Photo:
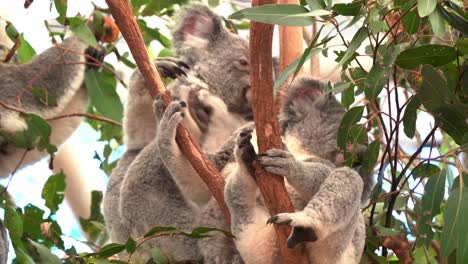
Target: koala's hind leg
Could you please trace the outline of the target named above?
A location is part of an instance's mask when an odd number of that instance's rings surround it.
[[[331,240],[344,245],[350,244],[356,228],[357,217],[360,215],[360,203],[363,186],[362,180],[358,173],[348,167],[343,167],[332,171],[326,179],[317,193],[309,202],[303,211],[294,213],[284,213],[273,216],[268,221],[269,223],[282,224],[286,224],[294,228],[287,242],[289,247],[293,247],[301,242],[313,242],[317,243],[326,240],[328,245]]]
[[[278,251],[275,234],[272,226],[267,226],[266,222],[269,216],[265,209],[257,204],[257,197],[258,189],[253,176],[254,171],[251,163],[255,159],[256,155],[253,147],[250,141],[251,136],[250,131],[240,133],[237,142],[237,147],[235,152],[237,163],[237,168],[229,175],[225,189],[225,199],[231,213],[231,231],[235,237],[235,244],[245,263],[277,263],[278,259]]]

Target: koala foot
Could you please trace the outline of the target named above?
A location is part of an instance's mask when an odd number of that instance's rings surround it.
[[[284,176],[291,175],[295,169],[297,161],[291,153],[285,150],[277,149],[271,149],[263,153],[258,155],[257,160],[258,163],[263,166],[265,170],[271,173]]]
[[[175,79],[178,77],[182,76],[186,76],[186,70],[187,72],[190,68],[186,63],[180,60],[173,58],[167,57],[163,57],[165,58],[158,58],[155,63],[157,67],[159,72],[163,78],[169,77],[173,79]]]
[[[255,150],[250,141],[252,137],[251,132],[252,134],[252,130],[248,130],[244,131],[241,131],[238,136],[236,143],[237,143],[236,154],[236,156],[241,165],[245,167],[250,175],[253,177],[255,176],[255,171],[252,163],[256,158],[257,156]]]
[[[271,217],[267,220],[267,224],[288,225],[292,227],[292,231],[287,240],[287,246],[290,248],[294,248],[298,244],[302,242],[314,242],[318,240],[318,236],[315,229],[311,224],[311,219],[310,217],[299,212],[300,213],[283,213],[275,215]]]

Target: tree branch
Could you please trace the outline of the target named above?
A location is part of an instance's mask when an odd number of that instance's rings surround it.
[[[122,33],[139,68],[146,82],[148,90],[153,97],[160,93],[166,107],[171,101],[170,92],[166,89],[162,80],[155,66],[151,61],[145,47],[142,35],[137,23],[133,15],[131,6],[129,0],[106,0],[117,25]],[[186,128],[179,124],[177,131],[176,140],[182,152],[202,179],[205,182],[220,206],[228,223],[230,222],[230,216],[229,211],[224,202],[224,180],[217,170],[202,152],[200,148],[190,135]]]
[[[272,66],[272,47],[273,25],[264,24],[252,21],[250,25],[250,57],[251,73],[250,77],[252,90],[252,105],[256,130],[259,152],[262,153],[271,148],[284,148],[281,140],[279,124],[276,115],[271,114],[275,107],[273,89]],[[256,171],[257,183],[262,194],[267,208],[272,215],[284,212],[294,212],[294,207],[286,190],[283,177],[268,173],[257,166]],[[278,238],[281,254],[283,258],[283,263],[305,263],[306,259],[304,254],[303,247],[299,246],[294,249],[288,249],[286,246],[286,241],[291,231],[290,227],[275,225],[275,230]],[[272,4],[275,0],[253,0],[253,6],[257,6],[265,4]]]

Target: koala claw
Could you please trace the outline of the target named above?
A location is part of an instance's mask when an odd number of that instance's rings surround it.
[[[313,242],[318,240],[318,237],[315,231],[311,226],[307,226],[306,220],[306,216],[302,216],[296,213],[283,213],[272,216],[268,219],[267,224],[288,225],[292,227],[292,231],[287,240],[287,244],[288,248],[294,248],[298,244],[302,242]]]
[[[260,154],[259,156],[283,158],[293,158],[294,156],[288,151],[280,149],[272,149],[268,150],[264,153]]]
[[[267,171],[278,175],[287,176],[293,173],[296,168],[296,161],[293,155],[287,151],[279,149],[271,149],[262,154],[258,155],[257,162]]]

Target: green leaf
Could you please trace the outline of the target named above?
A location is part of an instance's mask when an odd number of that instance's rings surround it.
[[[346,16],[356,16],[359,12],[362,6],[362,1],[357,1],[352,3],[342,4],[343,3],[335,4],[331,9],[341,15]]]
[[[392,68],[390,67],[383,67],[385,66],[378,64],[380,63],[375,63],[372,67],[368,74],[364,83],[365,87],[365,90],[366,98],[370,99],[378,96],[382,90],[391,74]]]
[[[40,264],[61,264],[62,262],[58,257],[51,253],[51,252],[48,248],[43,245],[36,242],[30,239],[28,239],[30,243],[34,246],[40,258],[40,262],[37,263]]]
[[[23,234],[23,223],[20,215],[16,210],[16,209],[10,206],[6,206],[5,211],[5,227],[8,229],[10,238],[14,241],[20,239]]]
[[[97,46],[97,41],[92,31],[91,30],[80,18],[76,17],[70,17],[68,19],[70,26],[71,31],[79,38],[92,46]]]
[[[468,20],[464,17],[448,6],[443,7],[439,4],[438,3],[437,8],[441,15],[451,26],[460,31],[464,33],[465,35],[468,34]]]
[[[96,258],[100,258],[104,259],[119,253],[125,250],[126,249],[125,245],[120,244],[116,243],[110,243],[99,250],[99,252],[88,254],[86,255],[89,256],[96,256]]]
[[[457,248],[456,256],[457,260],[457,263],[465,263],[468,259],[468,246],[467,242],[468,234],[468,225],[466,225],[466,219],[468,219],[468,188],[462,187],[463,188],[458,188],[451,192],[446,204],[446,206],[443,215],[444,225],[440,242],[441,244],[441,255],[445,257],[449,256],[452,251]]]
[[[363,175],[367,175],[372,172],[376,163],[377,163],[378,158],[380,149],[380,144],[379,140],[375,140],[371,142],[366,150],[364,158],[362,162],[362,165]]]
[[[349,59],[354,55],[355,51],[359,48],[362,43],[368,36],[368,29],[365,27],[361,27],[354,36],[349,44],[347,49],[344,55],[336,66],[329,72],[333,73],[334,72],[340,67]]]
[[[436,6],[437,2],[437,0],[418,0],[417,9],[418,9],[418,13],[420,17],[424,17],[432,13],[434,10]]]
[[[36,56],[36,52],[35,51],[25,38],[23,33],[22,33],[18,36],[20,36],[20,40],[21,44],[17,51],[17,53],[19,60],[21,63],[25,63],[29,62],[32,58]]]
[[[131,0],[132,7],[134,8],[138,8],[149,3],[151,1],[149,0]]]
[[[440,173],[440,168],[437,166],[433,164],[427,163],[425,163],[417,167],[412,171],[413,177],[414,179],[419,178],[424,178],[429,177],[433,175],[436,175]]]
[[[419,28],[420,20],[421,20],[419,16],[416,12],[415,10],[408,13],[408,14],[401,19],[402,24],[404,25],[406,30],[408,33],[409,34],[413,34],[417,32]]]
[[[118,122],[122,121],[123,111],[123,107],[119,97],[116,91],[116,84],[115,77],[111,75],[107,74],[103,71],[99,72],[93,69],[91,69],[86,71],[85,80],[86,87],[88,91],[91,100],[91,104],[96,108],[98,112],[111,119]]]
[[[136,248],[136,244],[135,240],[131,239],[133,238],[128,238],[128,239],[125,245],[126,251],[129,253],[134,253]]]
[[[417,115],[417,111],[421,104],[420,100],[417,96],[413,96],[410,100],[405,109],[405,112],[403,118],[404,134],[409,138],[413,138],[415,134],[416,126]]]
[[[45,204],[50,210],[53,215],[58,209],[59,205],[63,202],[65,189],[65,175],[62,171],[60,173],[50,176],[44,185],[41,197],[45,200]]]
[[[347,135],[352,126],[359,122],[362,116],[364,110],[364,106],[358,106],[348,110],[344,115],[341,121],[341,122],[338,133],[337,143],[339,147],[343,150],[347,149],[346,148],[347,139]]]
[[[254,21],[272,24],[282,25],[289,26],[303,26],[312,25],[313,21],[312,17],[319,16],[330,15],[332,12],[321,9],[310,11],[304,7],[300,5],[290,4],[269,4],[256,7],[243,9],[238,11],[234,13],[229,17],[232,19],[241,19],[246,18]]]
[[[144,235],[145,238],[155,235],[159,233],[164,232],[177,231],[177,228],[172,226],[157,226],[153,228]]]
[[[326,6],[324,1],[322,0],[305,0],[307,4],[310,8],[310,10],[325,9]]]
[[[67,0],[54,0],[54,4],[59,16],[57,19],[58,22],[63,25],[65,22],[67,10]]]
[[[436,10],[429,15],[429,20],[431,24],[433,32],[434,32],[435,36],[442,38],[444,37],[446,31],[445,30],[445,26],[444,21],[438,10]]]
[[[57,104],[56,97],[54,96],[49,95],[47,90],[44,88],[34,88],[29,91],[32,93],[32,94],[34,98],[35,98],[45,105],[53,107],[57,106]]]
[[[5,31],[10,40],[14,42],[19,35],[19,33],[16,28],[12,23],[8,22],[5,28]]]
[[[24,228],[23,226],[24,231],[27,235],[29,237],[35,240],[36,240],[42,237],[41,228],[40,226],[43,221],[43,219],[44,211],[37,207],[31,204],[29,204],[24,207],[24,213],[23,218]]]
[[[408,69],[412,69],[424,64],[429,64],[435,67],[441,66],[451,62],[456,59],[456,52],[454,48],[449,46],[434,44],[431,44],[409,49],[408,49],[400,53],[396,61],[397,65],[403,68]]]
[[[457,48],[462,54],[467,55],[468,53],[468,39],[466,38],[462,38],[458,40],[457,39],[456,46]]]
[[[428,247],[433,238],[433,232],[431,227],[432,225],[432,218],[441,212],[440,207],[442,201],[444,197],[446,175],[445,171],[440,171],[440,169],[430,176],[425,186],[425,190],[424,195],[422,199],[422,216],[419,221],[418,232],[421,236],[420,237],[420,241],[427,247]]]
[[[234,238],[234,237],[231,232],[216,228],[206,227],[197,227],[193,229],[191,233],[184,233],[185,236],[193,238],[201,238],[208,237],[207,233],[214,232],[212,231],[224,233],[223,234],[227,237],[230,238]]]
[[[322,51],[322,48],[314,48],[309,50],[307,49],[304,54],[300,57],[295,60],[284,69],[281,73],[276,80],[274,85],[274,89],[276,89],[279,87],[287,80],[291,73],[302,66],[303,65],[299,65],[300,61],[306,61],[314,55]],[[303,55],[306,55],[307,55],[304,60],[303,59]]]

